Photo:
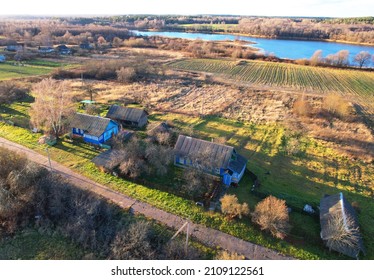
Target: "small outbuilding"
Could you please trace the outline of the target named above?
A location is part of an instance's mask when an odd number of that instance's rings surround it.
[[[121,152],[122,151],[110,149],[108,150],[103,152],[99,154],[99,155],[92,159],[92,162],[100,169],[105,172],[112,172],[114,168],[115,168],[120,165],[122,159]]]
[[[140,128],[146,125],[148,121],[148,114],[145,110],[137,108],[125,107],[117,105],[111,105],[107,114],[106,117],[116,121],[122,125],[127,126],[137,127]]]
[[[334,195],[325,195],[320,202],[320,213],[321,235],[322,239],[330,249],[353,258],[358,258],[360,253],[361,252],[365,253],[365,251],[362,238],[359,231],[359,223],[354,209],[344,196],[342,192]]]
[[[224,184],[229,186],[233,183],[236,184],[240,181],[246,169],[247,159],[236,152],[234,148],[230,146],[203,140],[183,135],[179,135],[179,136],[174,149],[175,153],[174,164],[183,167],[190,166],[203,169],[207,173],[214,175],[221,176]]]
[[[71,118],[70,126],[73,137],[82,137],[85,142],[97,145],[101,145],[105,143],[109,140],[115,135],[119,133],[119,125],[114,121],[108,118],[103,118],[105,117],[87,115],[87,114],[76,113],[72,119]]]

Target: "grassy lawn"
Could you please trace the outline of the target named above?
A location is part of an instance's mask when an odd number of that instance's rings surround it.
[[[187,127],[192,127],[199,138],[209,139],[219,137],[226,137],[228,144],[236,147],[238,151],[249,159],[248,168],[259,176],[262,184],[260,190],[265,193],[271,193],[286,200],[292,206],[301,207],[306,203],[317,205],[323,194],[331,194],[342,190],[350,201],[358,201],[362,210],[359,217],[368,253],[368,259],[373,257],[373,242],[371,237],[374,233],[372,222],[373,205],[370,197],[372,189],[373,166],[364,164],[360,162],[351,162],[335,153],[332,149],[326,148],[323,144],[312,139],[301,139],[303,153],[298,156],[286,156],[283,150],[282,138],[285,133],[284,128],[278,125],[262,125],[244,124],[239,122],[213,117],[203,118],[191,117],[173,114],[159,115],[150,116],[151,121],[169,120],[182,131]],[[174,182],[168,181],[169,176],[154,179],[151,186],[136,183],[120,179],[108,174],[101,173],[90,161],[99,152],[90,146],[83,143],[61,140],[56,146],[49,148],[53,159],[92,179],[133,197],[147,202],[167,211],[189,218],[193,221],[212,227],[249,241],[266,246],[303,259],[335,259],[341,257],[329,252],[323,246],[319,238],[319,224],[317,219],[295,212],[290,214],[293,227],[290,237],[284,241],[276,240],[260,232],[246,217],[241,221],[229,221],[217,213],[205,212],[190,201],[168,191]],[[35,144],[40,135],[31,133],[27,130],[0,123],[0,136],[4,137],[29,147],[45,154],[44,146]],[[239,187],[230,189],[230,192],[238,195],[240,201],[247,202],[252,210],[260,198],[251,194],[250,189],[252,183],[249,178],[244,178]],[[347,171],[357,165],[361,170],[361,179],[351,185],[352,175]],[[27,108],[16,103],[9,107],[27,115]],[[324,169],[316,168],[322,162],[326,165]],[[339,168],[335,168],[338,161]],[[178,172],[177,168],[172,172]]]
[[[14,237],[6,239],[0,242],[0,260],[16,260],[20,259],[27,260],[75,260],[82,259],[86,253],[78,246],[74,244],[67,239],[57,234],[53,234],[39,233],[37,230],[29,229],[15,235]]]
[[[69,66],[65,63],[51,61],[41,60],[34,60],[23,63],[23,65],[18,64],[14,64],[13,60],[4,63],[0,63],[0,80],[6,80],[14,78],[19,78],[31,76],[45,75],[50,73],[54,70],[59,67],[65,67]]]

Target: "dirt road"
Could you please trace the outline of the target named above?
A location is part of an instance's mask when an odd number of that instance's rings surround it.
[[[138,201],[123,194],[117,192],[103,185],[97,183],[81,175],[74,172],[68,168],[56,162],[51,161],[53,170],[66,177],[73,184],[80,188],[87,189],[96,193],[115,203],[123,208],[127,208],[131,206],[134,212],[142,214],[174,229],[179,229],[187,220],[178,216],[156,208],[144,202]],[[208,228],[198,224],[190,223],[190,231],[192,236],[204,244],[213,247],[220,247],[231,252],[235,252],[245,256],[249,259],[255,259],[259,260],[270,259],[284,260],[293,258],[281,254],[276,251],[245,241],[214,229]],[[32,150],[18,144],[12,142],[0,137],[0,145],[11,150],[24,153],[30,160],[42,165],[49,167],[48,158],[39,154]]]

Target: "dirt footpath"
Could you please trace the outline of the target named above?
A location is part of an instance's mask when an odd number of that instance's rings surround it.
[[[178,216],[156,208],[144,202],[141,202],[113,190],[108,187],[99,184],[81,175],[74,172],[68,168],[56,162],[51,162],[53,170],[64,176],[72,183],[78,187],[92,191],[108,199],[123,208],[127,208],[131,206],[135,213],[139,213],[153,219],[174,229],[179,229],[187,220]],[[212,247],[220,247],[231,252],[235,252],[250,259],[263,260],[268,259],[287,260],[292,258],[281,254],[276,251],[245,241],[214,229],[208,228],[198,224],[190,223],[190,229],[191,235],[202,243]],[[41,155],[25,147],[0,137],[0,145],[11,150],[24,153],[30,160],[42,165],[49,167],[49,163],[47,157]]]

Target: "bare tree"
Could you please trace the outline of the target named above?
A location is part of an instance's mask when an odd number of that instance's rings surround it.
[[[120,82],[125,83],[129,83],[134,81],[136,77],[136,72],[134,68],[132,67],[121,67],[120,69],[116,71],[117,79]]]
[[[314,53],[310,59],[310,65],[315,66],[317,66],[322,60],[322,50],[318,50],[314,52]]]
[[[370,62],[371,56],[369,52],[365,51],[360,51],[354,58],[354,60],[359,66],[361,68],[366,65]]]
[[[331,249],[342,248],[350,248],[356,250],[360,250],[360,239],[359,229],[355,222],[353,218],[349,216],[344,217],[341,215],[334,214],[329,218],[328,223],[326,235],[330,237],[325,244]]]
[[[83,86],[84,91],[88,94],[89,94],[90,98],[90,101],[93,101],[93,96],[97,94],[98,92],[97,90],[92,83],[84,81]]]
[[[349,51],[347,50],[342,50],[338,52],[337,51],[336,58],[336,65],[342,67],[340,66],[345,66],[349,65]]]
[[[226,194],[220,199],[221,205],[221,211],[231,219],[235,218],[236,217],[242,218],[243,215],[248,215],[249,213],[249,208],[247,203],[239,204],[238,199],[235,195],[230,195]]]
[[[117,48],[120,47],[123,43],[123,42],[120,38],[116,37],[114,37],[112,42],[113,46]]]
[[[112,244],[111,255],[112,259],[119,259],[128,260],[133,259],[137,260],[146,259],[155,259],[155,251],[152,247],[151,242],[152,235],[154,234],[151,227],[149,223],[144,221],[139,221],[131,224],[128,230],[123,230],[118,233]]]
[[[145,155],[146,159],[149,164],[149,168],[148,169],[149,173],[151,173],[159,175],[164,175],[168,172],[169,166],[173,160],[173,150],[170,148],[164,146],[160,146],[150,143],[148,143],[145,151]]]
[[[35,95],[35,101],[31,106],[30,115],[32,123],[36,126],[54,134],[57,137],[61,135],[64,131],[68,117],[74,113],[74,104],[71,97],[68,92],[68,86],[66,81],[60,82],[49,78],[43,80],[34,86],[33,91]]]
[[[281,200],[273,196],[269,196],[257,204],[254,211],[252,215],[252,221],[259,225],[263,231],[264,230],[268,231],[275,237],[283,239],[288,233],[290,229],[288,210],[286,204],[285,200]]]
[[[214,180],[212,176],[208,175],[202,171],[202,170],[190,167],[186,167],[188,168],[185,168],[183,174],[183,178],[185,182],[182,186],[182,189],[186,195],[187,195],[191,198],[196,200],[201,198],[208,191],[210,186],[213,184]]]
[[[164,259],[171,260],[194,260],[201,259],[201,257],[198,250],[195,248],[189,245],[188,248],[187,255],[186,252],[185,247],[185,243],[181,241],[178,239],[173,239],[168,242],[163,248],[163,254]]]

